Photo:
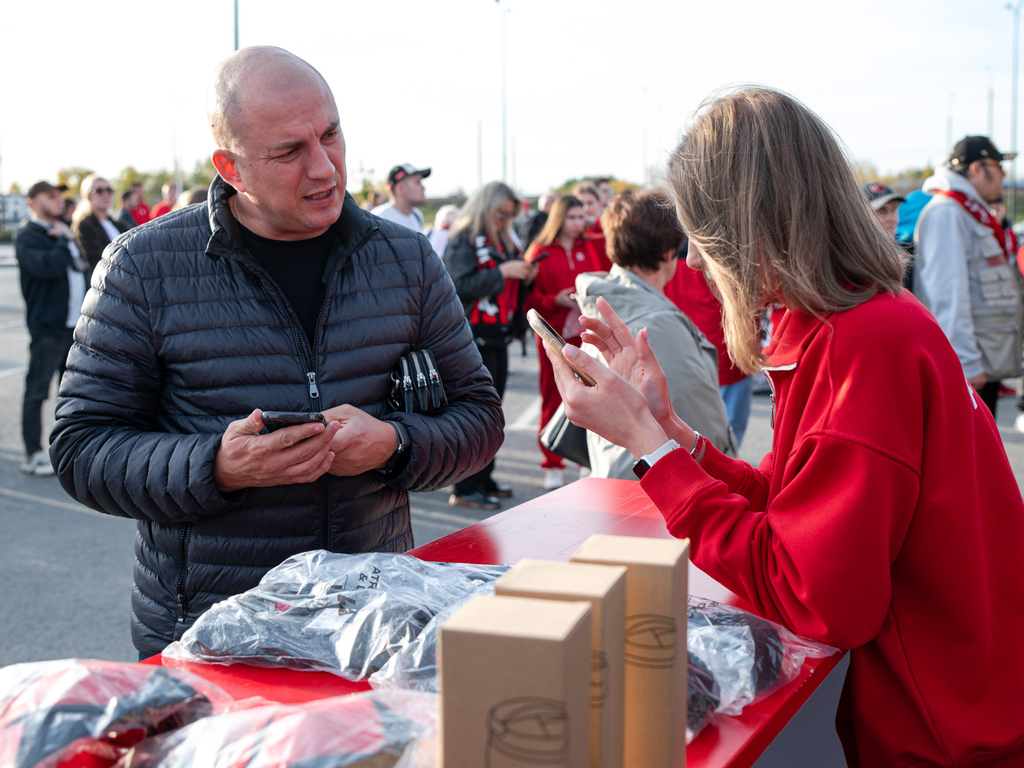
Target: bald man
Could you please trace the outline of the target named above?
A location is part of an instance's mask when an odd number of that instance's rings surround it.
[[[502,440],[502,408],[477,351],[452,284],[424,236],[369,215],[346,193],[345,142],[333,93],[321,75],[306,62],[279,48],[257,47],[240,50],[220,64],[213,79],[208,109],[218,171],[206,204],[171,213],[108,246],[83,309],[57,407],[50,454],[63,487],[75,498],[98,511],[138,519],[132,635],[142,658],[158,653],[215,602],[255,586],[266,571],[295,553],[322,548],[337,552],[406,551],[413,543],[407,491],[439,489],[479,470],[494,456]],[[434,352],[449,403],[439,415],[390,412],[386,403],[398,357],[417,348]],[[322,412],[328,424],[310,423],[266,432],[263,410]]]

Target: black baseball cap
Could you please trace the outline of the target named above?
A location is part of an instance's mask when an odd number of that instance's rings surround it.
[[[54,185],[46,181],[39,181],[31,186],[28,191],[27,196],[28,199],[32,199],[40,194],[56,190],[56,191],[63,192],[68,189],[67,185]]]
[[[425,178],[431,174],[431,168],[419,169],[409,163],[396,166],[390,170],[387,178],[389,186],[393,185],[406,177],[418,174]]]
[[[993,159],[1000,162],[1004,160],[1013,160],[1018,154],[1014,152],[1008,153],[1001,153],[987,136],[966,136],[955,144],[950,154],[949,163],[954,168],[965,167],[976,161],[984,159]]]
[[[873,210],[878,211],[890,202],[895,201],[904,202],[905,198],[899,195],[889,187],[881,182],[874,181],[870,181],[861,186],[867,201]]]

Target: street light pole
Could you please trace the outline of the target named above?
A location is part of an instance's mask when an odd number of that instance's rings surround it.
[[[507,9],[503,8],[501,0],[495,0],[498,5],[498,12],[502,14],[502,181],[508,182],[509,178],[508,137],[508,88],[505,74],[506,68],[505,41],[505,16],[509,14]]]
[[[239,51],[239,4],[238,0],[234,0],[234,50]]]
[[[1011,152],[1016,152],[1017,142],[1018,76],[1019,66],[1018,62],[1019,50],[1019,21],[1021,8],[1024,4],[1024,0],[1019,0],[1016,4],[1007,3],[1006,8],[1013,11],[1013,33],[1011,103]],[[1017,185],[1016,158],[1011,161],[1011,184],[1012,194],[1010,204],[1010,214],[1011,222],[1016,222]]]

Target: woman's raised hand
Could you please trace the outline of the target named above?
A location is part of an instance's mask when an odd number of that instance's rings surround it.
[[[574,345],[565,345],[563,352],[577,368],[593,377],[598,384],[591,387],[578,380],[563,356],[545,344],[545,350],[553,366],[557,386],[562,396],[566,415],[572,423],[585,428],[630,451],[636,457],[652,452],[662,445],[667,439],[665,432],[648,409],[644,396],[626,380]]]
[[[671,404],[666,377],[648,341],[646,328],[641,330],[635,340],[626,326],[604,298],[597,298],[597,309],[606,322],[583,316],[580,321],[585,330],[582,336],[582,342],[591,344],[599,350],[607,363],[609,368],[635,387],[646,399],[648,408],[656,420],[665,427],[674,422],[675,416]]]

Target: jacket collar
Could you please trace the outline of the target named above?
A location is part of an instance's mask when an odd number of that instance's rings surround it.
[[[208,212],[211,235],[206,250],[206,255],[214,260],[222,256],[237,257],[245,255],[238,224],[232,213],[228,201],[238,192],[218,175],[210,185]],[[340,243],[339,254],[346,255],[366,240],[376,228],[369,214],[358,206],[347,191],[344,198],[342,211],[338,219],[331,225]]]
[[[934,175],[925,180],[922,190],[928,194],[933,194],[939,189],[959,192],[984,205],[988,205],[981,197],[971,182],[948,166],[942,166],[935,170]]]
[[[819,317],[796,310],[787,309],[774,330],[772,340],[765,350],[767,358],[765,370],[790,369],[795,367],[822,325],[827,322],[829,316]]]

